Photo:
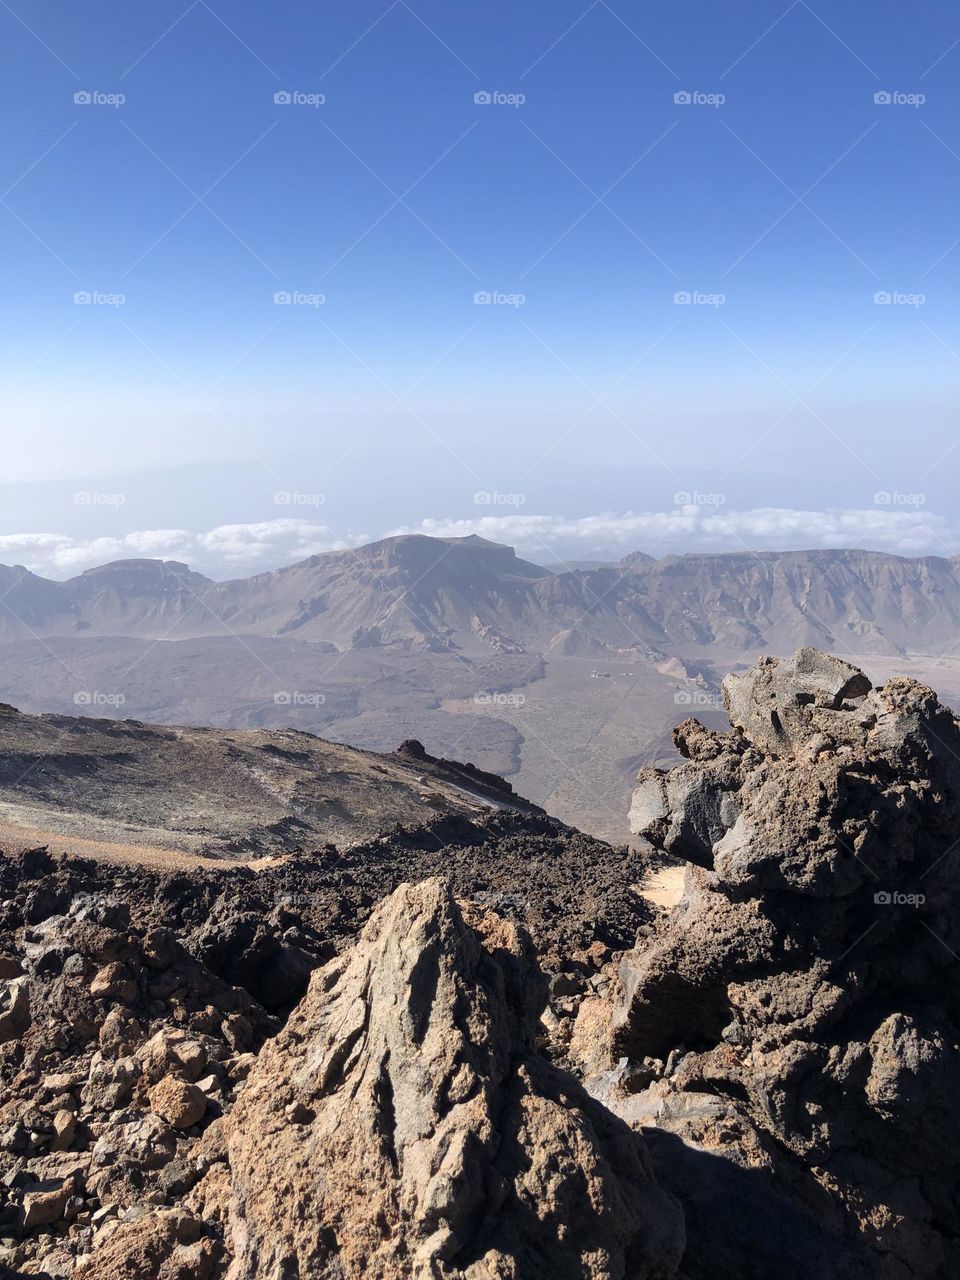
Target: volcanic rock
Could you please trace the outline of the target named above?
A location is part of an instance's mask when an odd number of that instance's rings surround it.
[[[0,982],[0,1043],[14,1039],[22,1035],[30,1025],[30,1010],[29,987],[27,979],[22,976],[5,982]]]
[[[205,1113],[207,1100],[203,1091],[195,1084],[190,1083],[168,1075],[151,1090],[149,1097],[152,1110],[176,1130],[188,1129],[199,1122]]]
[[[945,1280],[960,1273],[960,999],[957,982],[960,891],[960,725],[929,688],[899,677],[874,690],[861,672],[840,660],[805,648],[786,663],[769,658],[724,685],[732,732],[711,732],[691,720],[674,737],[688,761],[669,775],[645,769],[640,776],[641,835],[690,859],[682,901],[620,965],[621,996],[611,1018],[609,1071],[594,1075],[590,1088],[637,1127],[654,1125],[651,1146],[660,1179],[684,1199],[690,1243],[683,1267],[690,1280],[721,1275]]]
[[[549,1065],[532,1046],[546,990],[526,934],[493,914],[465,916],[444,880],[402,886],[373,913],[354,949],[319,971],[280,1035],[263,1049],[225,1125],[228,1180],[217,1165],[196,1194],[215,1200],[218,1186],[233,1260],[229,1280],[277,1280],[290,1275],[322,1280],[396,1280],[403,1277],[474,1280],[653,1280],[674,1275],[684,1243],[680,1209],[655,1185],[643,1140],[591,1100],[574,1080]]]

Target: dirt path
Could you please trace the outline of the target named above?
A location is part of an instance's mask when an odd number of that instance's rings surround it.
[[[283,858],[272,857],[250,860],[226,858],[210,858],[173,849],[147,845],[126,844],[107,841],[97,838],[90,839],[31,826],[27,826],[0,819],[0,849],[11,854],[45,845],[51,854],[93,858],[103,862],[147,867],[158,870],[192,870],[203,867],[223,869],[233,866],[243,866],[254,869],[277,865]]]

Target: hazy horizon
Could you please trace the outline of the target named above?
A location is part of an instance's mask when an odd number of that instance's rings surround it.
[[[839,545],[943,556],[960,551],[957,462],[956,106],[955,16],[943,2],[910,13],[889,2],[822,13],[814,3],[707,6],[701,0],[637,15],[610,2],[457,7],[364,1],[338,12],[295,3],[270,14],[246,0],[224,13],[204,0],[134,10],[110,0],[79,12],[0,10],[10,62],[0,90],[14,124],[4,139],[7,296],[2,358],[5,461],[0,483],[0,557],[58,577],[125,554],[185,559],[216,576],[245,573],[400,530],[482,532],[539,559]]]

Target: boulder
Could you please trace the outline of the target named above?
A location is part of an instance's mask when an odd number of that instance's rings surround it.
[[[818,732],[820,723],[830,723],[830,716],[817,713],[838,711],[847,702],[856,702],[870,692],[871,683],[861,670],[843,660],[809,647],[798,649],[790,661],[764,657],[746,673],[728,675],[722,685],[724,704],[733,726],[741,731],[750,742],[770,755],[792,754]]]
[[[26,1232],[58,1222],[63,1218],[69,1201],[74,1192],[76,1182],[71,1178],[65,1179],[53,1179],[34,1184],[24,1194],[22,1204],[22,1230]]]
[[[175,1131],[189,1129],[200,1121],[205,1113],[207,1104],[206,1094],[195,1084],[187,1082],[174,1076],[167,1076],[151,1089],[149,1096],[151,1109],[171,1126]]]
[[[273,1280],[285,1275],[349,1280],[394,1280],[401,1275],[446,1280],[524,1280],[535,1275],[560,1280],[665,1280],[676,1273],[685,1240],[680,1209],[656,1186],[642,1138],[591,1100],[574,1080],[549,1065],[532,1047],[546,988],[526,936],[494,915],[466,919],[445,882],[435,879],[401,887],[375,910],[353,951],[318,971],[284,1030],[261,1053],[224,1127],[230,1175],[222,1206],[233,1256],[230,1280]]]

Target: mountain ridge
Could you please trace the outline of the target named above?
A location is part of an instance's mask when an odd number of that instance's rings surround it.
[[[903,653],[925,644],[939,651],[960,629],[960,557],[910,557],[857,549],[684,554],[655,560],[642,552],[628,553],[617,565],[550,570],[519,557],[512,547],[477,537],[442,539],[416,534],[391,537],[355,549],[328,552],[257,575],[215,581],[177,561],[132,559],[109,562],[58,583],[18,566],[0,566],[0,642],[40,636],[127,636],[146,639],[179,639],[224,634],[290,638],[332,644],[339,650],[392,646],[480,653],[494,651],[544,651],[567,631],[615,651],[636,646],[667,650],[678,644],[749,646],[765,643],[784,650],[806,643],[849,644],[859,652]]]

